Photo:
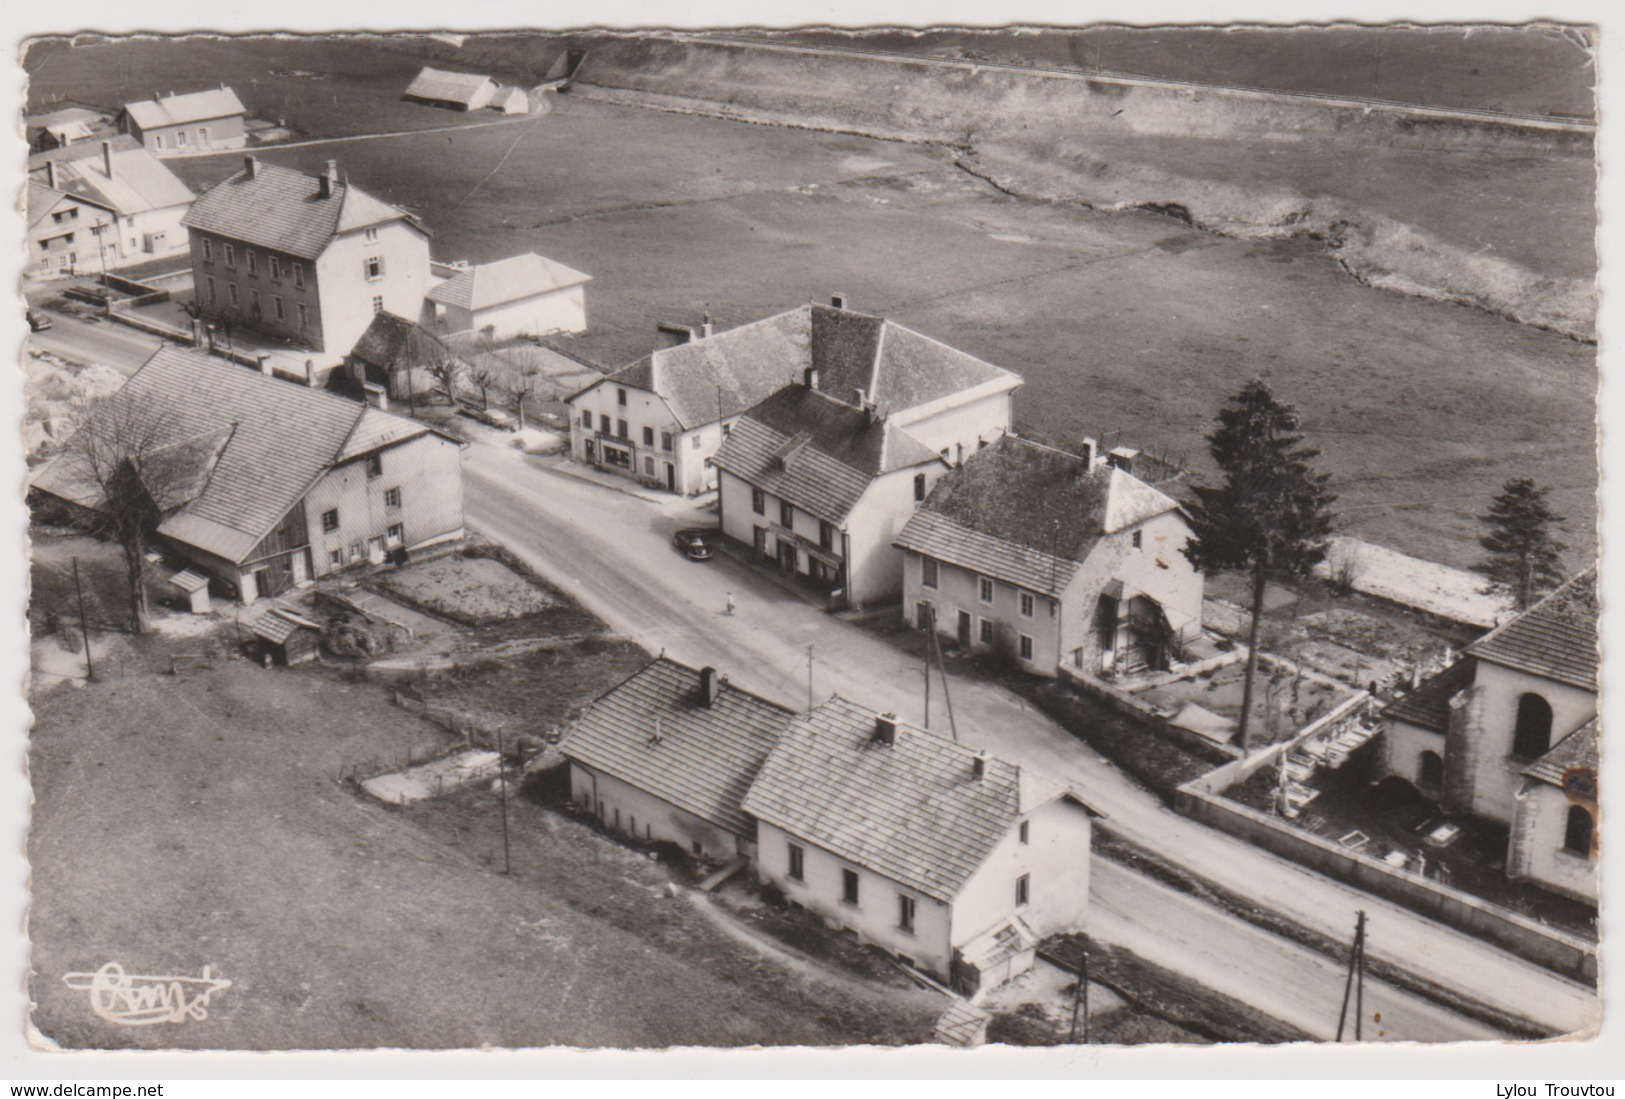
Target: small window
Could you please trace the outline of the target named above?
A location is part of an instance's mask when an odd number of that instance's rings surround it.
[[[235,268],[235,252],[233,244],[229,243],[224,243],[224,262],[226,267],[231,268]]]
[[[836,531],[834,527],[828,523],[820,521],[820,547],[827,550],[833,549],[835,540]]]
[[[277,256],[269,256],[268,263],[269,276],[272,281],[281,281],[281,262]]]
[[[926,478],[924,473],[920,473],[915,476],[914,481],[914,499],[916,502],[923,501],[926,495]]]
[[[982,617],[979,621],[979,642],[985,645],[991,645],[994,640],[994,624],[992,620]]]
[[[935,558],[927,557],[922,557],[922,586],[935,589],[939,584],[939,563]]]
[[[1034,643],[1032,637],[1025,635],[1020,635],[1019,640],[1019,646],[1020,658],[1025,661],[1029,661],[1033,659],[1034,649]]]
[[[344,556],[342,548],[330,551],[329,556],[330,565],[335,568],[339,568],[343,566],[344,562]]]
[[[237,307],[240,303],[240,297],[238,288],[235,283],[228,283],[228,298],[231,305]]]
[[[304,275],[304,269],[302,264],[296,262],[292,264],[293,280],[296,288],[303,288],[305,284]]]
[[[164,142],[163,135],[159,134],[155,134],[153,137],[154,149],[164,149]]]
[[[1018,596],[1019,613],[1023,617],[1031,618],[1034,614],[1035,599],[1033,594],[1029,592],[1021,591]]]
[[[696,434],[691,437],[691,449],[700,449],[702,445],[702,437],[698,434]]]
[[[1019,842],[1024,845],[1029,844],[1030,838],[1030,830],[1029,826],[1030,822],[1023,820],[1019,826]]]
[[[805,881],[804,850],[801,846],[794,844],[788,844],[788,863],[787,874],[789,879],[799,882]]]
[[[187,133],[183,129],[175,134],[177,147],[186,147],[189,143],[189,138]]]
[[[261,295],[259,289],[250,289],[250,306],[251,314],[257,319],[261,317],[262,313],[262,308]]]
[[[213,252],[212,243],[209,238],[203,238],[201,244],[202,258],[205,263],[211,263],[213,260]]]
[[[398,486],[387,490],[384,494],[384,501],[387,508],[394,509],[399,509],[401,506],[401,490]]]
[[[1513,741],[1512,756],[1528,760],[1536,759],[1550,749],[1553,714],[1549,704],[1540,694],[1526,693],[1519,698]]]
[[[379,233],[377,227],[369,227],[364,232],[364,239],[368,242],[377,242]]]
[[[366,456],[365,461],[366,476],[369,480],[381,477],[383,470],[383,466],[381,454],[374,454]]]
[[[276,321],[285,321],[286,318],[284,301],[282,297],[273,295],[273,310]]]
[[[854,906],[859,905],[859,875],[854,869],[842,868],[842,897],[843,903]]]
[[[1137,530],[1133,532],[1131,539],[1133,548],[1138,550],[1143,548],[1143,544],[1142,531]]]
[[[340,526],[339,519],[339,513],[337,509],[331,509],[323,512],[321,519],[323,532],[334,532],[338,530]]]
[[[257,258],[255,252],[251,249],[245,249],[245,261],[248,274],[252,276],[257,276]]]
[[[916,901],[913,897],[903,894],[898,894],[898,928],[903,931],[911,933],[915,931]]]
[[[703,845],[700,840],[693,840],[691,844],[691,852],[693,856],[697,858],[703,856],[704,852]]]
[[[401,545],[404,541],[404,528],[402,524],[392,524],[387,529],[387,536],[388,540],[391,545]]]
[[[620,418],[617,422],[617,438],[625,439],[629,437],[629,426],[627,421]]]
[[[206,294],[209,305],[213,305],[217,303],[217,297],[215,281],[212,276],[206,279]]]
[[[1568,811],[1565,830],[1564,849],[1570,852],[1587,856],[1591,855],[1594,836],[1594,820],[1591,814],[1584,806],[1572,805]]]
[[[669,453],[673,450],[673,435],[669,432],[661,432],[661,446],[662,450]]]
[[[994,601],[994,582],[991,578],[985,577],[978,577],[978,584],[979,600],[985,604],[992,604]]]
[[[301,332],[307,331],[309,324],[308,307],[303,303],[298,303],[296,307],[298,320],[298,326]]]
[[[760,515],[765,515],[765,495],[764,491],[758,488],[752,488],[752,508],[754,513]]]
[[[606,414],[600,414],[600,433],[607,435],[611,433],[611,425],[609,416]]]
[[[366,259],[364,267],[366,280],[374,281],[382,278],[384,274],[384,262],[382,256],[371,256]]]
[[[617,404],[623,407],[627,405],[627,391],[623,388],[617,388]]]
[[[593,421],[591,410],[583,410],[581,418],[581,424],[584,429],[591,430]]]
[[[642,430],[643,445],[650,447],[654,446],[654,428],[645,426]]]
[[[1030,874],[1023,874],[1016,880],[1015,895],[1015,902],[1018,907],[1027,906],[1030,901]]]
[[[780,506],[780,525],[793,530],[795,510],[793,505],[787,501],[781,501]]]
[[[721,429],[723,437],[726,438],[731,435],[731,422],[723,422],[721,425]]]
[[[384,304],[384,300],[382,296],[372,296],[372,310],[375,314],[383,312]]]

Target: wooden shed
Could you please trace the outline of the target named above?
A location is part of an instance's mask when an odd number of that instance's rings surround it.
[[[171,577],[170,582],[187,598],[191,614],[210,614],[209,577],[189,569],[184,569]]]
[[[318,623],[285,608],[274,608],[250,623],[250,628],[258,641],[261,659],[268,665],[272,660],[287,665],[292,665],[315,659],[318,654],[321,628]]]

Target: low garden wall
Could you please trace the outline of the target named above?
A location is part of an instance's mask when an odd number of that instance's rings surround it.
[[[1182,814],[1370,893],[1402,905],[1456,929],[1478,936],[1553,971],[1593,984],[1597,981],[1597,957],[1595,945],[1454,888],[1439,884],[1408,870],[1400,869],[1293,826],[1281,820],[1210,792],[1212,774],[1182,785],[1175,793],[1175,808]]]

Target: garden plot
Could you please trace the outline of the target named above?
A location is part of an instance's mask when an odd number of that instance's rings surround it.
[[[405,567],[377,581],[390,596],[457,622],[477,626],[527,617],[559,605],[559,599],[495,559],[457,555]]]
[[[1196,675],[1164,681],[1136,690],[1133,685],[1125,685],[1135,698],[1173,728],[1185,730],[1215,744],[1228,745],[1238,728],[1244,692],[1244,665],[1239,660]],[[1249,736],[1254,745],[1284,741],[1327,713],[1350,694],[1348,688],[1326,677],[1263,655],[1254,688]]]

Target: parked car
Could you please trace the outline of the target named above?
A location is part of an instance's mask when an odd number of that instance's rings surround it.
[[[30,331],[37,332],[45,331],[53,327],[51,319],[43,314],[30,309],[25,311]]]
[[[674,543],[690,560],[699,561],[709,560],[714,555],[708,539],[716,532],[706,529],[685,529],[675,532],[673,539]]]
[[[499,408],[490,408],[484,409],[468,406],[462,406],[457,410],[460,414],[499,430],[512,432],[518,430],[517,420],[511,413]]]

